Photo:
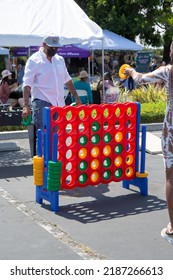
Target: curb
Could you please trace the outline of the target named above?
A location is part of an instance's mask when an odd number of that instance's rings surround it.
[[[149,131],[162,131],[163,125],[163,123],[152,123],[148,124],[141,124],[140,127],[145,126],[146,126],[148,132]]]
[[[28,130],[24,130],[22,131],[8,131],[0,132],[0,140],[5,140],[20,139],[24,139],[28,138]]]
[[[1,132],[0,133],[0,140],[5,140],[20,139],[24,139],[29,138],[28,135],[28,130],[23,130],[21,131],[11,131],[5,132],[7,131]],[[163,123],[153,123],[151,124],[141,124],[140,127],[145,126],[147,127],[147,131],[161,131],[163,126]]]

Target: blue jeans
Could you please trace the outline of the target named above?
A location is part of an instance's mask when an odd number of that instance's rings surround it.
[[[32,100],[32,123],[35,125],[36,131],[43,128],[43,109],[44,107],[48,107],[53,106],[49,102],[37,99],[36,98],[33,102]]]

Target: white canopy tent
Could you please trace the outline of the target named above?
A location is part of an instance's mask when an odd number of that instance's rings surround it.
[[[88,16],[84,12],[77,4],[74,0],[51,0],[47,1],[43,0],[35,0],[37,1],[29,0],[0,0],[0,9],[1,13],[0,22],[0,45],[9,47],[13,46],[37,46],[41,44],[44,37],[51,34],[59,37],[59,42],[63,45],[80,43],[87,40],[98,39],[102,39],[103,35],[102,29],[94,22],[90,20]]]
[[[97,39],[90,40],[82,42],[79,46],[84,49],[92,51],[92,59],[94,56],[93,54],[94,50],[102,50],[102,76],[104,72],[104,50],[120,50],[137,51],[141,51],[143,47],[140,45],[128,39],[106,29],[104,30],[103,31],[103,39],[102,41]],[[94,64],[92,60],[92,76],[94,71],[93,68],[93,66]]]
[[[115,33],[105,29],[104,31],[103,29],[103,38],[104,50],[124,50],[141,51],[143,47],[140,45]],[[82,47],[89,50],[102,50],[102,44],[101,40],[93,39],[94,40],[86,41],[80,44],[80,47]]]
[[[9,55],[9,49],[8,49],[1,47],[0,48],[0,55]]]

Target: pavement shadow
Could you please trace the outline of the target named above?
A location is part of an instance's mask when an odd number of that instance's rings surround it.
[[[26,163],[26,158],[24,153],[22,156],[24,157],[14,159],[14,157],[13,155],[13,159],[10,159],[10,154],[8,158],[9,160],[8,162],[0,162],[0,179],[5,179],[7,180],[11,178],[24,177],[32,176],[33,174],[33,167],[32,162],[30,163],[31,162]]]
[[[110,192],[109,185],[107,184],[100,184],[97,186],[93,186],[81,187],[77,187],[70,190],[70,189],[68,190],[64,189],[60,191],[60,196],[65,197],[65,196],[72,197],[92,197],[98,199],[103,196],[104,193]]]
[[[24,167],[27,163],[29,166],[29,164],[33,165],[32,164],[31,154],[26,150],[20,150],[18,151],[4,152],[0,152],[0,169],[5,168],[11,167],[15,167],[22,166],[24,169]],[[11,170],[13,173],[12,169]]]
[[[103,195],[101,199],[100,198],[92,201],[76,203],[70,204],[71,205],[60,206],[60,211],[56,213],[57,215],[70,220],[75,220],[81,223],[93,223],[106,220],[118,218],[128,216],[137,215],[154,211],[158,211],[167,208],[167,202],[153,195],[143,196],[138,193],[131,193],[133,194],[122,195],[114,197],[109,197]]]

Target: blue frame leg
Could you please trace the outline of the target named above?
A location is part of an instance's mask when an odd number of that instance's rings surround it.
[[[41,193],[41,188],[43,187],[37,186],[36,187],[36,202],[40,204],[42,204],[43,198],[42,200]]]
[[[140,193],[141,195],[146,196],[148,195],[148,179],[147,177],[143,178],[136,178],[138,177],[134,178],[133,180],[123,180],[122,184],[123,188],[129,189],[129,186],[132,185],[136,186],[140,189]]]
[[[57,191],[50,191],[46,189],[42,186],[36,186],[36,202],[40,204],[42,204],[44,198],[45,200],[50,202],[51,211],[57,212],[59,209],[59,192]]]

